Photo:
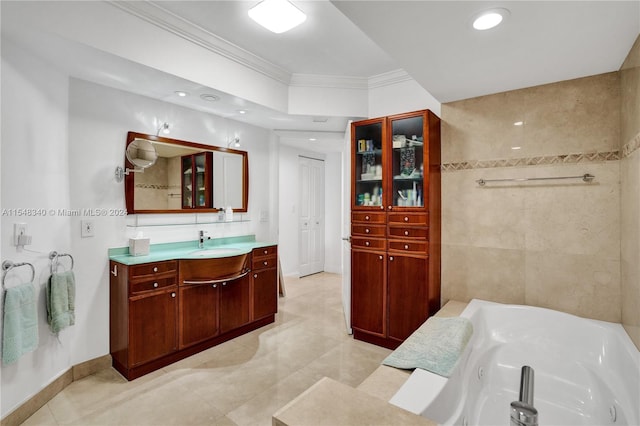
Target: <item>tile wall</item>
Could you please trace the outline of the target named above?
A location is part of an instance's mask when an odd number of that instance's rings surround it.
[[[448,103],[442,106],[442,195],[443,213],[442,286],[443,302],[450,299],[465,301],[475,298],[553,308],[586,317],[621,322],[620,211],[620,73],[616,72]],[[481,186],[475,181],[482,179],[572,176],[583,176],[586,172],[595,175],[593,182],[585,183],[581,179],[517,182],[494,182]]]
[[[620,70],[621,86],[621,150],[622,156],[620,169],[621,169],[621,282],[622,302],[622,321],[625,328],[638,348],[640,349],[640,148],[640,38],[639,36]]]

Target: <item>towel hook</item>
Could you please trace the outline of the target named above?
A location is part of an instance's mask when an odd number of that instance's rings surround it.
[[[30,263],[26,262],[19,263],[15,263],[9,260],[5,260],[2,264],[2,269],[4,272],[2,279],[2,288],[5,289],[5,279],[7,274],[13,269],[22,266],[30,266],[32,275],[31,282],[32,284],[35,279],[35,270],[34,266]]]
[[[51,251],[49,255],[49,259],[51,260],[51,274],[53,274],[57,272],[59,261],[59,257],[67,256],[70,258],[71,264],[70,270],[73,270],[74,264],[74,260],[71,254],[65,253],[59,253],[56,251]]]

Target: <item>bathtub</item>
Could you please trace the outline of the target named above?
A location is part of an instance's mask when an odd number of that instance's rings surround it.
[[[518,400],[521,367],[529,364],[535,371],[534,402],[540,425],[640,425],[640,354],[620,324],[591,320],[552,310],[527,306],[500,304],[473,299],[460,315],[470,319],[475,330],[449,379],[417,368],[389,402],[444,425],[510,425],[510,402]]]

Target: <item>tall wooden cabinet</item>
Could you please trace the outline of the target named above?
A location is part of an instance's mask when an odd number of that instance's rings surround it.
[[[440,119],[430,111],[424,110],[403,114],[366,120],[352,123],[352,227],[352,266],[352,326],[355,338],[394,349],[440,308],[440,231],[441,227],[440,176]]]

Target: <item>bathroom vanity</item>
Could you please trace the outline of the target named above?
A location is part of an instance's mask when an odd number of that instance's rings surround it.
[[[196,242],[160,245],[147,256],[131,256],[124,252],[110,251],[110,351],[114,368],[130,381],[179,360],[273,322],[277,311],[277,245],[252,241],[236,242],[197,249]]]

